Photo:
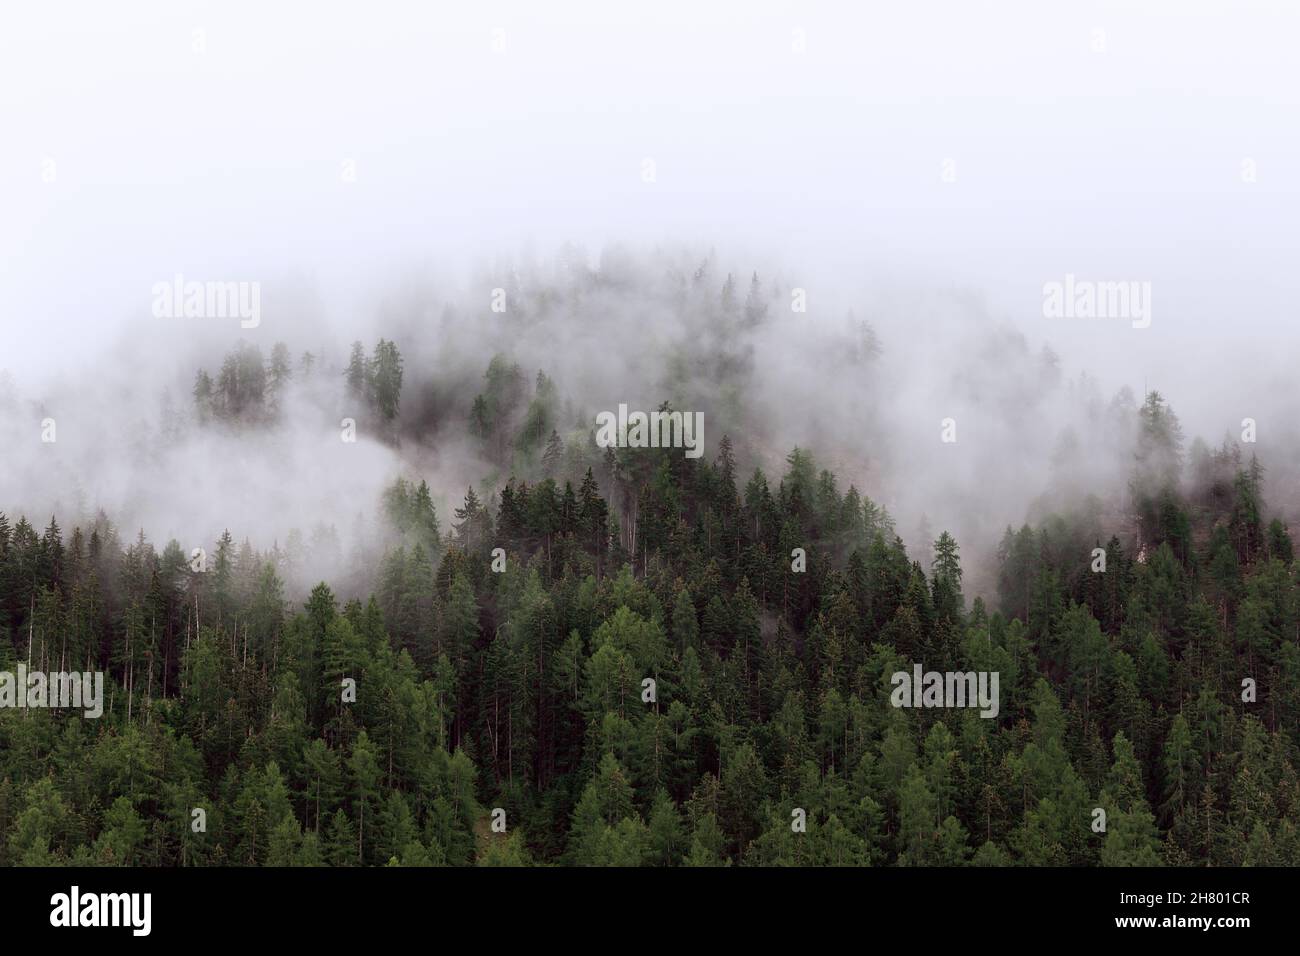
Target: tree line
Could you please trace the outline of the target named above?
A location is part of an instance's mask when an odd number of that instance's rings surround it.
[[[1252,865],[1300,863],[1295,734],[1300,712],[1300,606],[1291,537],[1261,499],[1262,466],[1229,449],[1195,452],[1190,471],[1227,489],[1186,481],[1177,417],[1159,395],[1148,395],[1131,491],[1134,538],[1101,537],[1096,513],[1085,508],[1006,532],[1000,548],[996,606],[965,597],[959,543],[942,532],[925,567],[909,553],[886,510],[796,447],[780,473],[742,472],[726,437],[711,460],[688,460],[676,449],[597,449],[559,438],[547,381],[538,381],[538,415],[506,416],[484,395],[479,440],[506,449],[519,470],[494,492],[470,488],[443,528],[427,483],[397,479],[380,510],[392,542],[369,594],[341,598],[327,581],[293,603],[286,599],[280,552],[260,552],[224,533],[201,572],[176,542],[123,541],[105,516],[70,533],[0,516],[0,669],[105,669],[109,691],[102,720],[36,710],[0,710],[0,863],[196,865]],[[995,720],[970,711],[890,707],[890,675],[920,662],[929,670],[998,671],[1002,700]]]

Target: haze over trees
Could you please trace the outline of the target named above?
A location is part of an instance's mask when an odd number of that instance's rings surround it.
[[[173,510],[218,502],[223,517],[210,537],[160,541],[82,503],[47,516],[7,501],[0,517],[0,670],[107,670],[103,719],[39,709],[0,709],[0,864],[217,865],[1291,865],[1299,861],[1296,725],[1300,715],[1300,600],[1287,507],[1269,501],[1269,459],[1230,437],[1214,445],[1188,436],[1164,393],[1102,399],[1086,376],[1066,385],[1057,357],[1001,332],[983,342],[999,367],[967,359],[944,400],[973,396],[1003,418],[959,415],[960,440],[939,459],[911,458],[889,442],[889,342],[858,316],[804,336],[786,368],[820,368],[822,378],[770,378],[773,346],[795,347],[777,321],[786,291],[749,271],[748,293],[710,258],[659,273],[611,253],[596,272],[575,263],[555,281],[500,277],[512,310],[481,332],[487,345],[432,363],[427,335],[398,322],[341,350],[243,341],[191,368],[188,402],[170,402],[146,439],[104,448],[103,463],[217,467],[236,454],[247,484],[157,482],[139,491]],[[650,410],[705,410],[707,453],[596,446],[592,414],[620,401]],[[924,670],[999,672],[999,710],[892,708],[891,675]],[[607,369],[584,342],[582,320],[604,333],[637,326],[629,301],[678,316],[637,364]],[[286,508],[354,459],[369,470],[371,494],[338,496],[284,534],[261,503],[269,480]],[[1074,409],[1048,445],[1031,426],[1059,407]],[[298,446],[369,455],[324,466]],[[906,521],[873,489],[905,486]],[[784,393],[824,397],[807,415]],[[1023,518],[991,529],[989,515],[1015,508]],[[339,441],[341,419],[355,420],[357,445]],[[466,328],[450,311],[440,328]]]
[[[236,508],[197,572],[186,545],[119,533],[110,515],[33,522],[20,510],[0,516],[0,669],[105,669],[105,717],[0,708],[0,864],[293,865],[1295,865],[1300,859],[1298,579],[1290,531],[1264,496],[1265,465],[1233,442],[1189,446],[1170,403],[1158,392],[1110,404],[1104,428],[1128,462],[1124,487],[1108,497],[1061,492],[1038,519],[979,542],[939,531],[909,550],[890,511],[802,444],[765,468],[761,433],[714,432],[704,459],[687,459],[680,449],[601,449],[562,381],[499,352],[456,410],[480,474],[445,507],[414,464],[388,481],[358,532],[375,550],[345,554],[330,526],[255,548]],[[326,373],[393,447],[416,441],[428,410],[423,377],[413,392],[396,341],[382,337],[370,354],[356,343],[347,360],[239,345],[214,377],[196,372],[191,427],[254,435],[283,426],[290,388]],[[918,663],[933,671],[998,671],[1001,701],[994,720],[967,709],[894,709],[889,677]],[[757,276],[744,301],[726,276],[716,306],[739,326],[767,321]],[[295,593],[285,582],[351,561],[366,567]],[[997,549],[985,594],[971,588],[971,556]],[[854,326],[859,363],[879,362],[882,348],[869,326]],[[711,357],[722,380],[736,374],[722,352]],[[506,831],[492,829],[492,809],[505,810]],[[194,808],[205,810],[206,830],[192,828]]]

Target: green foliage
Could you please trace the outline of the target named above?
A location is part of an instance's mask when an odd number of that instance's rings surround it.
[[[566,428],[556,386],[540,373],[530,396],[522,370],[498,355],[470,415],[486,456],[506,470],[467,490],[445,538],[427,482],[397,477],[382,498],[384,552],[367,577],[321,584],[288,600],[285,568],[301,556],[301,539],[265,555],[223,533],[200,573],[175,541],[159,555],[143,536],[124,546],[106,519],[70,533],[0,516],[0,671],[23,660],[107,671],[105,715],[96,723],[69,712],[0,710],[0,864],[365,866],[1090,865],[1295,865],[1300,859],[1295,727],[1300,720],[1300,606],[1291,536],[1261,500],[1260,469],[1193,447],[1193,465],[1222,490],[1184,499],[1177,481],[1183,438],[1174,413],[1154,392],[1140,411],[1134,534],[1123,538],[1074,513],[1005,531],[998,554],[996,611],[968,588],[957,541],[941,531],[927,567],[911,559],[886,510],[794,448],[778,481],[755,469],[741,487],[736,451],[725,437],[713,463],[654,449],[601,453]],[[920,661],[929,669],[999,673],[999,716],[889,707],[890,675]],[[194,400],[210,417],[236,424],[259,416],[259,395],[292,387],[286,350],[274,351],[267,385],[249,348],[230,357],[218,380],[198,376]],[[357,342],[343,385],[384,421],[398,417],[402,359],[383,339],[369,360]],[[743,320],[761,324],[767,309],[755,278]],[[741,307],[730,279],[722,294],[740,322]],[[505,551],[505,571],[490,569],[494,548]],[[506,811],[507,832],[493,830],[496,808]],[[1105,554],[1105,573],[1091,569],[1095,547]],[[1104,833],[1091,828],[1098,807],[1107,815]]]

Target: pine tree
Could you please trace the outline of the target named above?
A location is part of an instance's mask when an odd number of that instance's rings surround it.
[[[401,355],[394,343],[381,338],[374,351],[368,370],[368,376],[373,388],[373,401],[383,420],[390,422],[395,419],[399,411],[403,374],[403,365]]]
[[[354,341],[351,346],[350,359],[345,374],[348,392],[351,397],[359,401],[364,401],[367,397],[370,386],[370,378],[363,344],[359,341]]]

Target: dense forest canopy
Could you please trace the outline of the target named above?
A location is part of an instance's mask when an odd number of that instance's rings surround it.
[[[821,465],[889,509],[908,548],[925,566],[932,542],[944,528],[964,545],[966,591],[988,597],[995,592],[995,545],[1006,525],[1037,524],[1097,501],[1104,529],[1131,532],[1129,490],[1145,392],[1110,370],[1107,382],[1066,362],[960,292],[880,292],[775,266],[759,270],[703,250],[669,246],[646,251],[611,245],[595,257],[574,246],[552,260],[507,260],[466,275],[399,284],[354,307],[318,301],[293,284],[266,283],[262,325],[249,331],[225,320],[153,318],[123,324],[121,345],[84,370],[53,365],[36,385],[8,384],[0,370],[0,510],[44,524],[53,513],[66,526],[87,526],[101,508],[124,533],[208,550],[225,529],[260,549],[287,548],[290,535],[327,542],[303,573],[285,575],[295,602],[324,578],[345,598],[366,598],[387,546],[375,506],[395,478],[426,482],[440,514],[449,516],[471,484],[482,498],[497,495],[512,475],[533,480],[548,445],[573,463],[588,455],[593,418],[620,405],[652,412],[662,405],[703,416],[708,460],[728,434],[740,474],[779,474],[792,447],[812,450]],[[1199,387],[1153,379],[1181,408],[1193,397],[1184,475],[1190,482],[1213,449],[1238,444],[1242,419],[1258,420],[1265,496],[1284,519],[1300,511],[1300,441],[1282,404],[1229,394],[1224,381]],[[1205,414],[1203,392],[1221,394],[1221,411]],[[355,443],[339,441],[344,419],[355,423]],[[953,443],[939,440],[945,420],[954,421]],[[41,441],[46,419],[58,441]]]
[[[194,372],[189,400],[159,427],[160,441],[215,434],[246,443],[310,417],[337,442],[344,417],[368,440],[397,451],[449,434],[478,472],[451,505],[418,454],[388,475],[380,494],[267,544],[234,503],[219,539],[156,543],[102,513],[35,517],[15,501],[0,518],[0,670],[105,670],[108,698],[101,720],[42,709],[0,709],[0,864],[329,865],[528,864],[631,865],[1238,865],[1300,863],[1296,722],[1300,717],[1300,605],[1292,541],[1282,513],[1266,502],[1264,463],[1242,442],[1190,443],[1164,395],[1084,400],[1092,430],[1066,432],[1053,451],[1060,484],[1020,506],[1033,520],[974,541],[945,528],[904,535],[887,507],[820,455],[817,435],[778,454],[739,387],[761,362],[753,346],[782,296],[710,271],[710,263],[662,281],[717,347],[693,355],[670,348],[659,395],[641,407],[677,410],[698,396],[691,383],[712,379],[709,452],[698,461],[675,449],[597,447],[589,392],[565,383],[572,368],[532,368],[503,348],[450,391],[402,354],[398,332],[334,355],[245,342]],[[1001,700],[995,719],[968,709],[900,709],[890,705],[890,676],[918,664],[935,671],[998,672]],[[615,269],[519,294],[511,320],[525,327],[567,307],[561,294],[639,281]],[[977,376],[960,387],[1003,403],[1061,384],[1056,358],[1021,350],[1021,376],[986,393]],[[872,325],[853,319],[836,332],[840,367],[868,372],[884,360]],[[1122,482],[1070,483],[1103,448]],[[361,511],[345,547],[336,524]],[[969,580],[985,553],[984,588]]]

